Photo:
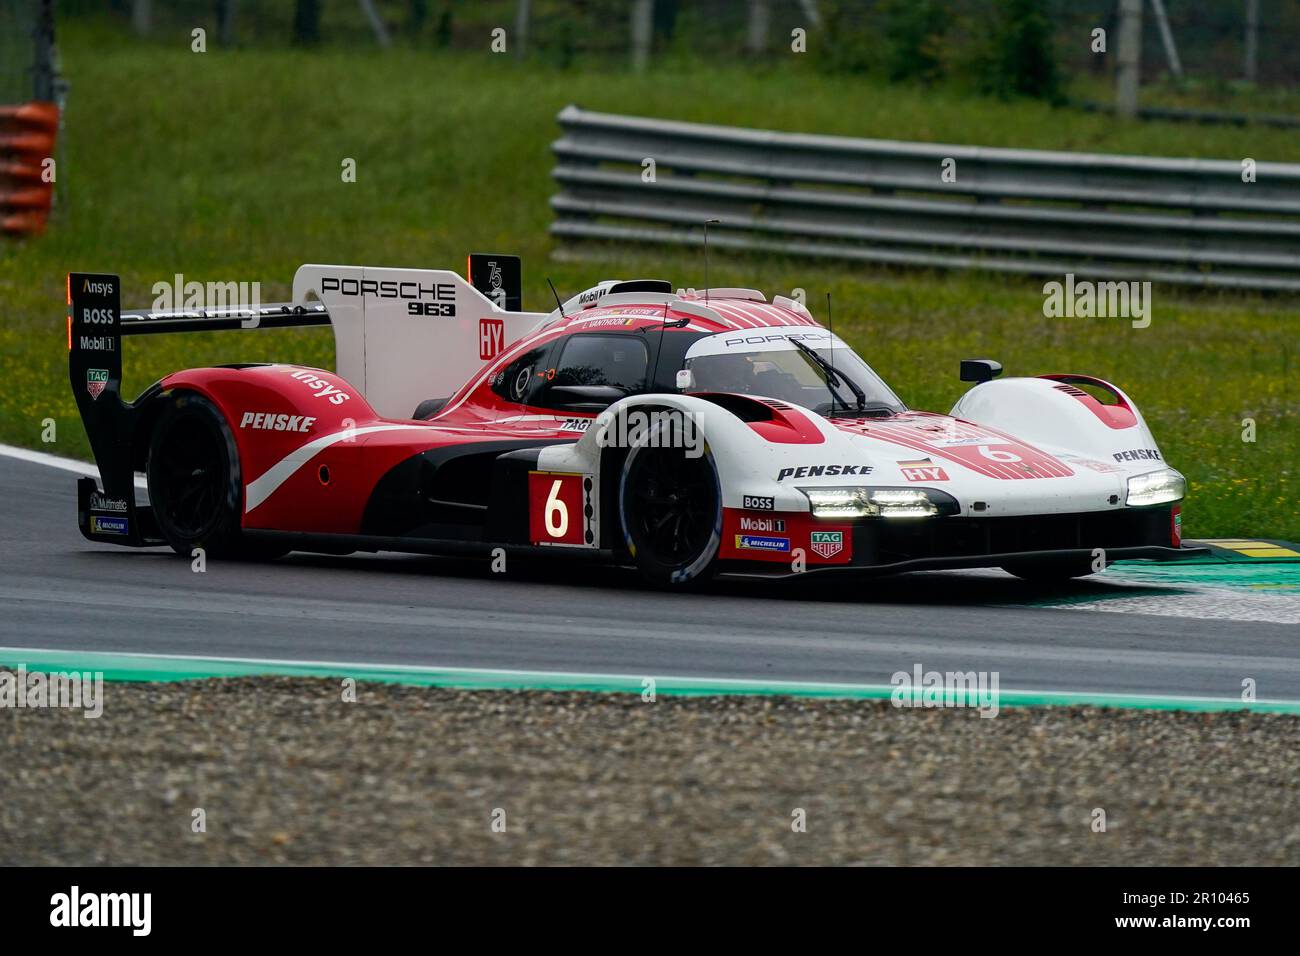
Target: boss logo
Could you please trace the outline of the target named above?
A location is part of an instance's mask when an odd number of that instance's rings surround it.
[[[112,324],[115,318],[113,309],[103,308],[82,308],[82,323],[96,325],[100,324]]]
[[[771,511],[775,510],[774,502],[774,498],[769,497],[745,495],[743,498],[743,508],[747,510]]]

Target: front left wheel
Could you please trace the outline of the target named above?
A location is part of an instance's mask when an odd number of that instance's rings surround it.
[[[634,446],[624,463],[620,492],[621,512],[626,544],[644,578],[657,586],[682,587],[708,581],[715,567],[721,539],[721,496],[716,467],[705,445],[697,457],[689,457],[681,442],[660,442],[668,447]]]

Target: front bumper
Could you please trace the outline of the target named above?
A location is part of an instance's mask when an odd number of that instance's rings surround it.
[[[1100,548],[1107,563],[1128,559],[1176,560],[1207,555],[1208,548],[1178,546],[1172,533],[1179,503],[1146,508],[1067,514],[993,517],[945,516],[915,519],[857,519],[843,527],[852,544],[849,560],[836,563],[808,562],[805,569],[797,572],[787,564],[759,567],[753,562],[729,563],[720,570],[729,573],[781,576],[833,570],[873,573],[991,567],[1043,559],[1093,559]],[[822,522],[812,521],[807,527],[817,529]]]

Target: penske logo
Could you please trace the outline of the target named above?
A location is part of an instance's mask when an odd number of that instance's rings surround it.
[[[240,428],[245,429],[298,432],[303,433],[308,432],[317,419],[315,417],[277,413],[267,413],[245,412],[241,419]]]
[[[868,475],[873,471],[872,466],[849,464],[829,464],[823,465],[788,467],[780,469],[776,480],[781,481],[792,477],[798,479],[809,477]]]

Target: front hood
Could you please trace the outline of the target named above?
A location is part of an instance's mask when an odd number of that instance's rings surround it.
[[[839,431],[851,436],[868,439],[876,446],[892,446],[896,452],[905,456],[896,462],[929,461],[933,467],[946,467],[996,480],[1015,481],[1072,477],[1076,471],[1059,458],[1003,432],[938,414],[919,412],[907,412],[888,419],[836,419],[831,422]]]
[[[1109,510],[1123,506],[1126,477],[1122,470],[1108,463],[1079,456],[1058,447],[1038,447],[1000,430],[933,413],[907,412],[885,419],[835,419],[828,422],[836,434],[830,441],[841,440],[872,467],[868,483],[875,486],[928,487],[947,492],[959,500],[963,513],[988,516]],[[834,478],[811,483],[835,484]]]

